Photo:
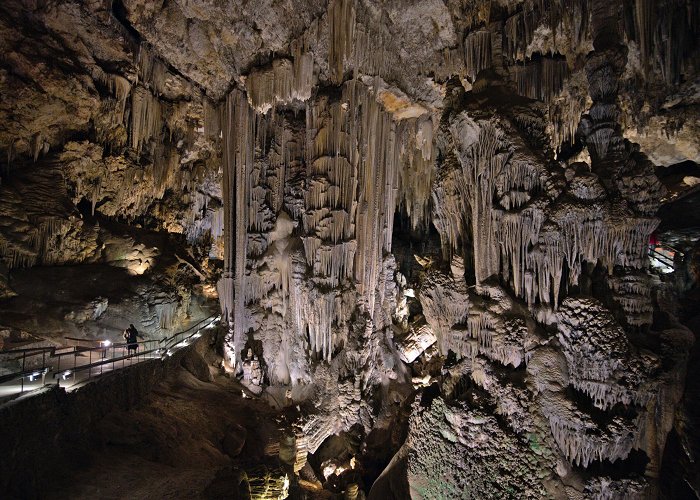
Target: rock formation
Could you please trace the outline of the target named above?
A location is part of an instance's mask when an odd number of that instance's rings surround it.
[[[240,382],[241,391],[293,416],[280,449],[279,468],[255,463],[236,477],[258,495],[304,495],[321,486],[346,498],[652,498],[700,492],[699,476],[664,484],[668,468],[683,461],[674,444],[692,434],[693,401],[683,390],[694,338],[697,277],[690,270],[698,220],[681,226],[671,212],[679,199],[696,203],[699,182],[700,4],[692,0],[391,0],[210,2],[194,1],[35,2],[11,0],[0,6],[1,61],[0,149],[5,159],[0,186],[0,331],[7,340],[34,335],[60,344],[59,330],[91,338],[118,334],[120,322],[137,310],[141,326],[152,339],[209,313],[216,298],[222,314],[219,376]],[[672,254],[669,275],[650,268],[649,252],[660,234]],[[47,278],[86,292],[61,296],[37,285]]]

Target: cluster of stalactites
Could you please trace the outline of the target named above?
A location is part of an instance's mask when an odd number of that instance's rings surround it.
[[[230,95],[222,121],[224,137],[224,205],[237,207],[234,211],[227,209],[223,218],[227,249],[222,284],[228,283],[229,290],[222,290],[222,309],[234,314],[232,343],[240,351],[240,343],[248,328],[243,317],[254,313],[275,289],[282,292],[283,312],[291,311],[289,324],[298,336],[308,339],[310,350],[320,358],[329,360],[336,347],[344,341],[347,319],[358,306],[377,325],[385,323],[385,256],[390,252],[395,210],[401,198],[406,204],[413,193],[429,193],[433,159],[433,124],[429,118],[411,118],[396,122],[377,100],[376,91],[359,81],[351,80],[343,85],[342,96],[336,101],[322,96],[307,104],[306,121],[306,144],[301,148],[297,137],[276,113],[264,121],[247,102],[244,108],[239,92],[235,106]],[[275,219],[283,208],[290,214],[299,229],[305,263],[312,278],[302,287],[299,283],[280,286],[273,274],[285,266],[265,264]],[[426,202],[412,200],[407,209],[412,217],[427,225]],[[268,140],[260,136],[271,133],[269,152],[260,146]],[[232,135],[236,129],[246,131],[246,137]],[[346,296],[338,290],[352,290],[352,296]],[[303,174],[303,189],[297,184]]]
[[[128,100],[132,87],[131,82],[123,76],[104,73],[100,75],[99,80],[107,89],[116,101],[111,119],[112,125],[120,125],[124,124],[125,118],[125,114]]]
[[[356,81],[349,81],[344,85],[341,101],[330,103],[324,98],[307,107],[307,186],[303,224],[306,235],[303,239],[307,263],[315,275],[333,288],[345,279],[353,278],[368,314],[373,316],[378,292],[381,303],[383,298],[377,286],[384,253],[391,251],[391,239],[402,157],[402,145],[397,133],[397,125],[378,103],[367,87]]]
[[[697,41],[700,37],[700,28],[698,28],[698,19],[700,19],[700,4],[694,0],[634,0],[631,4],[633,10],[634,22],[626,26],[629,36],[637,41],[644,71],[648,74],[653,70],[657,70],[668,84],[676,84],[680,79],[681,75],[689,69],[689,55],[698,45]]]
[[[514,79],[517,85],[518,94],[533,99],[548,102],[562,90],[565,80],[568,75],[568,66],[566,61],[562,59],[556,59],[548,57],[543,57],[538,59],[513,66]]]
[[[405,124],[408,133],[403,135],[408,145],[405,151],[403,165],[399,170],[399,202],[409,219],[414,230],[420,229],[424,230],[429,227],[431,215],[429,205],[435,173],[435,162],[433,144],[433,122],[428,116]],[[412,133],[411,124],[415,124],[415,133]]]
[[[288,104],[295,100],[304,101],[309,99],[315,82],[313,71],[314,67],[312,54],[304,52],[301,41],[295,45],[296,49],[294,60],[284,59],[275,59],[269,67],[259,70],[255,70],[246,78],[246,86],[249,102],[258,112],[265,113],[277,104]]]
[[[585,208],[572,207],[571,211],[557,219],[558,231],[541,231],[545,213],[535,207],[518,214],[508,214],[502,218],[500,226],[501,252],[504,269],[510,274],[515,293],[530,305],[536,302],[557,305],[560,287],[565,263],[568,269],[568,286],[577,284],[580,276],[582,263],[602,261],[611,273],[615,264],[633,268],[644,267],[647,240],[657,223],[655,219],[629,217],[622,220],[612,216],[603,207],[590,211]]]
[[[162,95],[165,89],[166,80],[168,76],[168,70],[166,66],[158,57],[154,55],[151,49],[143,43],[140,47],[138,57],[138,81],[149,88],[154,95]]]
[[[341,84],[350,68],[354,69],[356,75],[362,74],[382,77],[388,80],[400,78],[402,69],[398,66],[399,60],[393,50],[399,50],[394,36],[386,27],[368,20],[361,3],[356,0],[334,0],[330,4],[328,11],[329,36],[328,45],[328,64],[330,81],[335,84]],[[449,61],[442,61],[448,64],[448,68],[443,67],[443,71],[448,70],[449,74],[454,74],[454,67],[462,67],[463,62],[461,57],[456,66],[449,65]],[[451,58],[453,62],[457,62],[457,58]]]
[[[474,358],[478,355],[482,355],[505,366],[519,367],[526,359],[524,345],[527,334],[527,326],[521,318],[506,318],[503,314],[507,301],[502,300],[502,291],[497,290],[496,296],[500,298],[489,297],[489,292],[497,289],[481,288],[482,296],[469,293],[461,276],[450,277],[438,271],[430,270],[422,285],[419,296],[424,315],[430,330],[436,336],[438,350],[446,357],[451,350],[459,358]],[[461,262],[460,258],[456,257],[452,259]]]
[[[71,221],[66,219],[53,216],[49,216],[31,226],[27,224],[25,228],[26,233],[25,238],[26,245],[19,245],[0,236],[0,260],[10,269],[25,268],[32,267],[38,263],[46,265],[53,265],[61,262],[61,252],[68,254],[68,247],[73,243],[70,239],[66,239],[61,247],[56,247],[53,243],[56,237],[68,232],[71,228]]]
[[[244,308],[245,307],[246,267],[248,220],[248,208],[250,204],[252,191],[252,173],[257,134],[257,119],[254,111],[250,106],[245,95],[240,90],[234,90],[227,97],[221,117],[223,144],[223,180],[222,185],[224,212],[224,235],[227,239],[224,248],[224,274],[218,286],[222,312],[229,323],[229,335],[224,339],[230,364],[239,364],[246,331]]]
[[[330,72],[331,82],[338,84],[343,81],[345,64],[345,60],[351,57],[354,45],[353,40],[355,33],[355,0],[333,0],[329,7],[328,13],[329,23],[329,42],[328,61]]]
[[[502,132],[489,122],[478,132],[478,138],[467,150],[462,152],[460,160],[463,175],[458,176],[457,191],[466,203],[466,207],[469,211],[468,218],[471,222],[474,251],[474,267],[477,283],[481,283],[487,278],[497,273],[499,269],[497,230],[501,212],[493,209],[492,202],[497,180],[508,166],[509,152],[504,147]],[[460,241],[450,241],[452,248],[456,249]]]
[[[586,467],[593,462],[607,460],[613,462],[620,459],[625,459],[637,442],[637,431],[643,420],[639,417],[633,422],[620,417],[615,417],[605,430],[600,429],[589,419],[577,414],[573,411],[567,412],[554,412],[548,417],[552,434],[557,444],[569,461],[577,465]],[[564,413],[566,418],[559,414]]]
[[[445,255],[461,248],[465,221],[471,224],[475,276],[478,284],[499,272],[510,283],[516,295],[532,306],[535,302],[557,305],[564,268],[568,269],[568,285],[578,284],[582,262],[603,262],[611,272],[615,265],[631,268],[641,268],[645,265],[646,243],[657,223],[657,219],[618,214],[619,209],[609,204],[572,204],[565,210],[550,210],[540,203],[531,202],[521,207],[522,202],[530,200],[528,193],[543,186],[542,174],[532,159],[513,154],[506,143],[502,131],[489,121],[476,123],[465,117],[451,128],[458,144],[470,144],[459,151],[460,170],[453,171],[438,183],[434,191],[436,228],[440,231]],[[493,201],[500,198],[500,204]]]
[[[163,93],[168,72],[163,62],[157,57],[152,52],[147,46],[142,44],[139,51],[137,64],[138,70],[138,77],[132,93],[131,128],[131,148],[140,153],[143,146],[153,139],[157,142],[162,140],[162,129],[167,113],[166,107],[158,97]]]
[[[583,91],[580,87],[586,85],[585,79],[578,75],[573,82],[571,76],[565,83],[561,91],[555,96],[551,96],[549,104],[547,130],[552,150],[558,153],[564,144],[573,145],[575,141],[578,127],[582,115],[590,106],[588,91]]]
[[[132,92],[131,133],[131,148],[141,153],[143,146],[149,143],[151,139],[160,139],[163,126],[163,112],[160,100],[143,87],[137,85]]]
[[[579,46],[588,35],[591,17],[588,0],[526,0],[522,5],[522,10],[514,13],[506,20],[504,28],[504,55],[511,61],[524,61],[528,55],[527,51],[534,40],[537,28],[545,23],[555,36],[555,41],[558,32],[568,33],[569,38],[568,43],[572,46]]]
[[[480,71],[491,67],[492,63],[492,33],[487,30],[478,30],[468,34],[464,41],[464,58],[467,77],[468,75],[473,83]]]

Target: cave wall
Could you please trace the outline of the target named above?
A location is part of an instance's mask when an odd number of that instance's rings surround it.
[[[405,478],[414,498],[468,495],[460,485],[473,483],[481,496],[630,498],[657,495],[661,460],[683,386],[692,335],[662,304],[667,287],[648,272],[647,243],[658,225],[657,210],[667,195],[654,170],[684,161],[697,163],[699,4],[690,0],[629,0],[369,1],[217,3],[119,1],[113,2],[8,2],[0,8],[3,40],[9,45],[0,67],[4,98],[0,110],[0,150],[8,156],[0,187],[0,296],[16,295],[11,278],[27,267],[94,263],[148,270],[157,256],[104,223],[96,228],[92,218],[170,234],[183,246],[166,275],[196,273],[198,293],[218,296],[229,332],[224,341],[225,367],[253,392],[312,408],[298,423],[298,467],[332,435],[360,427],[365,434],[391,427],[397,410],[387,394],[399,384],[423,393],[433,383],[441,394],[432,400],[418,395],[408,420],[408,435],[386,475]],[[180,281],[172,302],[185,317],[191,283]],[[420,440],[425,434],[452,462],[442,464]],[[477,462],[491,463],[500,475],[487,479]],[[530,457],[520,463],[502,462],[510,453]]]

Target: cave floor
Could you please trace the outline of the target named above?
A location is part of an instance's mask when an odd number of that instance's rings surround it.
[[[284,427],[284,415],[258,400],[243,397],[238,383],[222,375],[209,382],[202,382],[182,367],[157,386],[142,404],[133,409],[117,411],[103,419],[98,425],[92,454],[80,458],[82,464],[51,490],[59,492],[54,498],[88,499],[145,498],[221,498],[220,486],[215,494],[207,490],[218,474],[232,468],[245,468],[249,464],[274,463],[276,457],[265,451],[266,445],[277,441],[280,430]],[[240,453],[232,452],[226,441],[241,444]],[[232,489],[228,498],[236,496]],[[230,488],[237,486],[232,481]]]

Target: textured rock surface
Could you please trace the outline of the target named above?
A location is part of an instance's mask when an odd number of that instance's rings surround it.
[[[60,340],[56,332],[90,338],[114,336],[136,315],[145,334],[156,338],[207,312],[208,299],[219,298],[226,331],[215,368],[206,353],[192,354],[183,366],[205,384],[220,370],[241,380],[241,390],[293,415],[293,432],[279,454],[295,488],[327,490],[347,498],[542,498],[653,498],[661,494],[659,476],[676,459],[670,449],[684,441],[693,405],[681,398],[693,333],[683,325],[692,319],[698,277],[690,265],[697,226],[691,216],[668,216],[696,200],[699,153],[700,4],[691,0],[468,0],[195,1],[35,2],[11,0],[0,5],[0,152],[4,158],[0,186],[0,326],[4,345]],[[278,463],[261,469],[222,468],[207,494],[231,494],[228,483],[280,487]],[[660,222],[677,271],[664,277],[649,269],[648,245]],[[228,460],[250,444],[223,432]]]

